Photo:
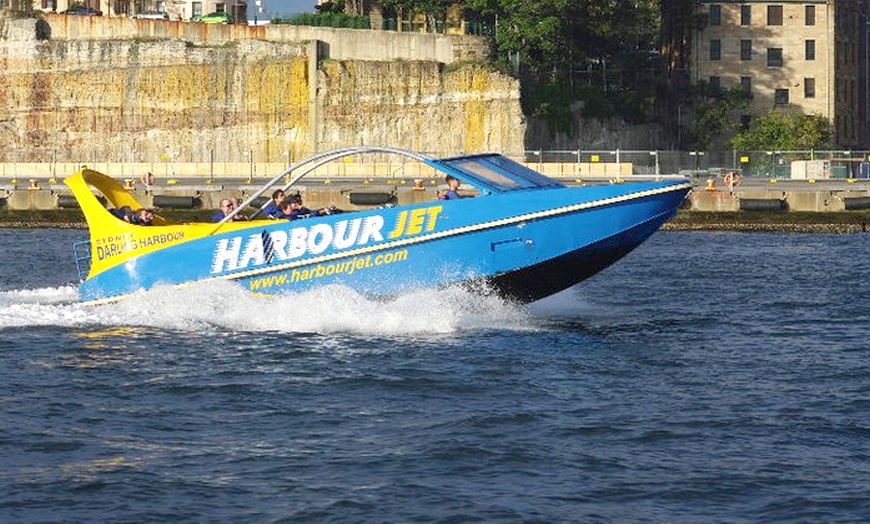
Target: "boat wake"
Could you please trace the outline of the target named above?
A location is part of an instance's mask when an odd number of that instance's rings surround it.
[[[74,286],[0,292],[0,331],[38,326],[54,326],[74,328],[145,327],[190,332],[227,330],[244,332],[337,333],[376,335],[447,334],[469,330],[506,329],[525,330],[536,329],[535,315],[526,307],[507,302],[494,294],[460,288],[418,290],[383,300],[370,299],[347,287],[334,285],[303,292],[272,296],[254,296],[230,282],[214,281],[177,288],[159,288],[139,293],[115,304],[88,306],[78,303],[78,291]]]

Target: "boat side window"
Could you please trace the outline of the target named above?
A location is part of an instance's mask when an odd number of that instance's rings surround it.
[[[455,164],[452,166],[462,171],[469,172],[482,178],[504,190],[519,189],[522,187],[519,182],[501,174],[495,170],[477,161],[470,160],[468,161]]]
[[[485,159],[501,169],[510,172],[515,176],[520,177],[536,187],[561,187],[561,184],[521,164],[503,156],[498,155],[494,155]]]
[[[563,187],[561,184],[501,155],[482,155],[484,156],[466,157],[446,161],[445,163],[456,170],[465,174],[472,180],[477,179],[501,191],[509,191],[545,187]]]

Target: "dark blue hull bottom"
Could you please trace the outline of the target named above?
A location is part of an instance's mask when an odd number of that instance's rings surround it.
[[[488,284],[504,297],[524,303],[535,301],[564,290],[594,275],[626,255],[647,239],[675,214],[675,211],[670,211],[635,226],[618,234],[541,263],[506,273],[487,279]]]

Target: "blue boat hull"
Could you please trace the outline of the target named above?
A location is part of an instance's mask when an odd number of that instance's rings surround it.
[[[532,301],[565,289],[605,268],[638,246],[676,212],[690,185],[674,181],[541,190],[448,201],[438,201],[397,208],[372,210],[291,221],[254,221],[245,229],[200,238],[132,258],[83,282],[80,293],[85,302],[123,296],[141,289],[216,279],[234,280],[254,293],[272,294],[295,292],[332,284],[349,286],[366,295],[386,296],[421,287],[435,287],[466,282],[488,282],[503,295],[519,301]]]
[[[659,229],[665,222],[673,216],[673,212],[665,212],[660,215],[611,237],[604,239],[541,263],[504,273],[488,279],[489,285],[498,291],[500,295],[522,302],[532,302],[564,290],[592,276],[611,265],[632,251]]]

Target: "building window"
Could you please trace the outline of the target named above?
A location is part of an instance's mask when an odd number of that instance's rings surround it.
[[[772,26],[779,26],[783,25],[783,5],[770,5],[767,9],[767,25]]]
[[[742,39],[740,42],[740,59],[744,61],[751,60],[752,58],[752,39]]]
[[[192,19],[194,19],[198,18],[203,15],[202,8],[202,2],[192,2]]]
[[[226,4],[224,3],[216,3],[215,6],[215,12],[226,12]]]
[[[804,78],[804,94],[805,98],[815,98],[815,78]]]
[[[782,48],[768,48],[767,53],[767,67],[783,67],[783,59]]]
[[[747,76],[742,76],[740,80],[742,89],[747,93],[751,93],[752,80],[751,77]]]
[[[789,102],[789,89],[776,89],[775,92],[774,101],[775,105],[787,105]]]
[[[809,61],[815,60],[816,51],[815,46],[815,40],[805,40],[805,59]]]
[[[805,5],[805,24],[808,26],[815,26],[815,5]]]
[[[747,26],[751,25],[751,5],[741,5],[741,26]]]
[[[712,26],[717,26],[721,25],[721,5],[715,4],[711,4],[709,12],[709,24]]]
[[[719,76],[710,76],[709,79],[709,89],[710,93],[715,94],[719,93],[721,89],[721,80]]]
[[[710,61],[716,61],[721,59],[721,40],[717,39],[710,39]]]

